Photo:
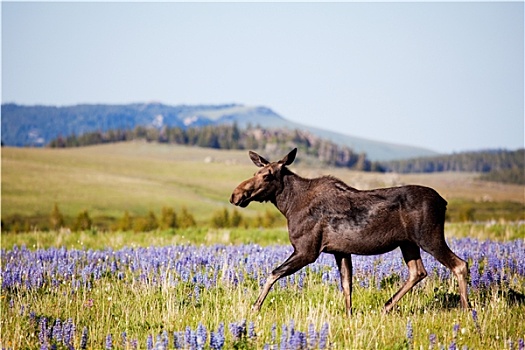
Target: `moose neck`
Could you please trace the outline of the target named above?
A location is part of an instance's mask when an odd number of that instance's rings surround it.
[[[284,170],[286,171],[282,179],[282,189],[276,193],[273,203],[282,214],[287,218],[289,213],[292,208],[296,206],[298,202],[302,200],[301,198],[305,193],[307,191],[310,180],[301,177],[292,172],[287,169]]]

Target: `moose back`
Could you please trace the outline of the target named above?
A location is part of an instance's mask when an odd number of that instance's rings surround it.
[[[287,168],[295,158],[298,149],[294,149],[280,161],[270,162],[253,151],[249,152],[250,159],[261,169],[255,175],[239,184],[232,193],[230,203],[244,208],[252,201],[273,203],[287,219],[289,236],[294,251],[284,263],[271,272],[252,308],[256,311],[260,309],[271,287],[278,279],[294,273],[317,259],[321,252],[333,254],[339,269],[347,314],[351,315],[352,271],[351,254],[368,255],[382,254],[399,247],[409,271],[409,277],[401,287],[385,304],[382,312],[389,312],[403,295],[428,275],[421,260],[420,249],[424,250],[453,272],[458,281],[461,306],[467,309],[467,264],[450,250],[444,238],[444,223],[447,202],[433,189],[421,186],[404,186],[366,191],[360,191],[331,176],[308,179],[299,176]]]

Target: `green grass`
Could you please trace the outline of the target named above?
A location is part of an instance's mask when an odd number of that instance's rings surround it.
[[[69,249],[103,249],[107,247],[118,249],[126,246],[131,247],[164,246],[180,244],[208,245],[213,244],[250,244],[254,243],[263,246],[278,244],[289,244],[288,234],[286,228],[262,229],[247,229],[241,228],[215,229],[202,227],[195,228],[145,232],[114,232],[96,231],[72,232],[64,231],[58,232],[52,231],[48,232],[38,231],[19,233],[2,233],[1,238],[1,248],[6,249],[12,249],[14,245],[24,245],[30,249],[40,249],[65,247]],[[505,241],[517,239],[525,239],[525,225],[517,223],[454,223],[445,225],[446,238],[461,238],[468,237],[483,240],[487,239],[499,241]]]
[[[73,295],[69,284],[34,290],[3,290],[0,298],[2,314],[0,348],[27,349],[38,347],[38,325],[32,321],[29,312],[52,319],[74,318],[79,339],[83,326],[90,326],[89,349],[102,349],[107,334],[113,334],[115,348],[123,348],[118,346],[121,332],[126,331],[130,339],[138,339],[141,349],[145,349],[146,337],[164,331],[184,331],[187,326],[195,328],[200,321],[209,329],[216,329],[221,322],[254,321],[258,334],[257,340],[237,345],[255,349],[270,341],[272,324],[277,324],[277,339],[279,339],[282,325],[294,320],[296,329],[306,332],[310,322],[319,330],[326,321],[330,324],[329,338],[334,349],[429,349],[429,334],[436,334],[438,343],[447,349],[454,337],[453,324],[461,325],[456,340],[460,349],[463,344],[475,349],[507,349],[510,341],[525,337],[524,303],[515,303],[497,287],[471,293],[470,301],[478,312],[479,324],[475,324],[470,313],[459,310],[456,301],[457,286],[453,279],[445,283],[428,278],[402,299],[397,309],[386,317],[380,314],[381,307],[399,286],[399,279],[388,280],[382,289],[360,286],[355,279],[353,297],[354,315],[349,319],[344,316],[343,299],[338,287],[321,283],[321,274],[307,274],[304,288],[275,284],[259,314],[253,314],[250,309],[259,292],[258,282],[246,279],[237,286],[225,284],[202,292],[199,300],[192,299],[193,285],[185,284],[157,286],[135,282],[132,276],[121,281],[111,274],[94,282],[91,289],[81,288]],[[59,247],[82,250],[130,247],[166,246],[178,244],[243,244],[256,243],[264,246],[289,243],[285,228],[267,229],[210,229],[203,226],[217,209],[229,206],[228,199],[233,188],[256,170],[244,151],[221,151],[135,142],[73,149],[2,149],[2,219],[16,214],[47,220],[54,204],[58,203],[62,214],[72,218],[85,209],[95,218],[103,218],[109,222],[129,211],[132,215],[145,216],[151,209],[158,215],[163,207],[188,208],[198,221],[199,227],[184,230],[156,231],[147,233],[92,231],[78,232],[51,232],[1,233],[1,247],[6,251],[25,244],[31,250]],[[524,186],[493,184],[475,180],[476,174],[393,175],[360,173],[337,169],[304,168],[299,166],[293,170],[306,177],[331,174],[360,189],[415,183],[435,187],[449,202],[453,216],[455,203],[459,203],[458,216],[464,204],[494,203],[494,212],[523,209]],[[453,223],[446,226],[446,236],[497,240],[525,239],[525,225],[500,221],[500,217],[487,217],[498,220],[490,223]],[[254,217],[273,207],[256,203],[240,211],[243,215]],[[409,319],[414,330],[413,344],[407,343],[406,328]],[[524,280],[512,280],[511,286],[523,294]],[[226,331],[229,348],[233,343],[231,335]],[[214,162],[204,163],[205,157],[212,157]]]
[[[289,244],[288,234],[285,228],[267,229],[243,229],[239,228],[225,229],[191,228],[165,231],[143,232],[139,233],[131,232],[105,232],[101,231],[67,232],[46,232],[38,231],[22,233],[4,233],[1,237],[1,245],[3,249],[12,249],[14,245],[24,245],[29,249],[44,249],[52,247],[58,248],[63,247],[70,249],[103,249],[107,247],[118,249],[126,246],[131,247],[164,246],[182,244],[208,245],[213,244],[249,244],[256,243],[263,246],[278,244]]]
[[[324,323],[330,324],[329,340],[333,349],[429,349],[429,334],[436,334],[438,344],[433,348],[448,347],[455,338],[459,348],[467,344],[469,349],[509,349],[509,339],[515,343],[525,335],[525,302],[515,302],[498,287],[472,291],[469,296],[472,307],[477,310],[479,320],[477,326],[470,312],[460,310],[457,298],[457,285],[453,277],[444,283],[429,277],[403,298],[392,313],[383,316],[380,312],[384,302],[400,287],[400,278],[385,279],[381,289],[359,286],[358,277],[354,275],[353,312],[351,319],[344,316],[343,298],[338,286],[323,284],[321,273],[308,272],[302,289],[295,285],[281,286],[278,282],[271,291],[260,313],[252,313],[251,305],[259,293],[259,284],[251,279],[246,279],[236,286],[224,282],[209,290],[201,289],[199,300],[193,298],[194,283],[164,284],[160,286],[137,281],[131,272],[122,281],[113,274],[94,281],[91,288],[80,288],[72,295],[70,282],[38,289],[2,290],[1,305],[2,317],[0,346],[16,349],[35,348],[38,343],[38,326],[29,315],[29,311],[52,320],[72,318],[77,327],[76,349],[83,326],[88,326],[90,334],[88,349],[101,349],[108,334],[113,334],[114,348],[123,349],[119,345],[121,332],[126,331],[129,339],[138,339],[140,349],[144,349],[148,335],[155,336],[166,329],[170,335],[175,331],[184,331],[188,326],[195,330],[200,321],[209,330],[216,330],[221,322],[226,326],[226,348],[233,346],[234,340],[227,330],[229,322],[254,321],[258,337],[237,346],[247,349],[258,349],[271,341],[271,327],[277,324],[277,340],[281,339],[281,325],[294,320],[296,330],[307,332],[310,322],[319,331]],[[2,249],[10,250],[15,246],[25,245],[32,250],[63,246],[69,250],[100,250],[110,246],[115,250],[125,247],[167,246],[177,244],[242,244],[257,243],[261,245],[288,244],[286,229],[194,229],[145,233],[119,232],[113,233],[92,231],[82,232],[35,232],[19,234],[2,234]],[[524,225],[495,223],[491,224],[451,224],[446,227],[447,237],[469,237],[481,239],[504,240],[525,238]],[[508,286],[523,293],[523,280],[513,280]],[[406,332],[408,319],[412,325],[414,336],[411,344],[407,341]],[[452,328],[459,323],[460,330],[455,336]],[[223,272],[218,271],[220,280]]]
[[[147,285],[118,282],[109,278],[104,278],[96,283],[91,290],[81,289],[75,296],[64,297],[70,290],[70,286],[59,286],[48,291],[28,292],[13,296],[15,300],[14,307],[9,307],[6,298],[2,299],[3,319],[3,346],[17,348],[34,348],[38,341],[38,330],[21,306],[28,305],[39,316],[63,320],[73,316],[80,333],[83,326],[90,326],[90,349],[101,348],[107,334],[112,334],[117,344],[124,329],[130,339],[138,339],[143,350],[149,333],[155,335],[163,332],[184,331],[187,326],[195,329],[200,321],[209,329],[217,329],[221,321],[227,324],[243,320],[254,321],[259,338],[247,348],[260,349],[264,343],[270,343],[271,336],[270,329],[274,323],[278,325],[278,340],[280,335],[280,326],[294,320],[296,329],[306,332],[311,322],[319,330],[326,321],[330,326],[329,339],[335,349],[408,349],[406,334],[407,320],[411,320],[414,333],[412,349],[429,348],[429,333],[436,334],[438,341],[447,348],[454,338],[453,325],[458,323],[461,329],[456,339],[460,349],[463,343],[474,349],[508,349],[508,338],[517,343],[517,337],[524,334],[523,316],[525,309],[524,305],[510,305],[493,290],[486,295],[471,295],[471,301],[479,313],[479,330],[469,312],[464,312],[454,305],[450,308],[443,308],[435,299],[435,288],[450,289],[454,286],[440,286],[430,281],[419,287],[402,300],[398,309],[387,315],[381,315],[380,310],[383,302],[389,298],[393,292],[392,288],[379,291],[374,288],[355,287],[353,296],[354,312],[350,319],[345,318],[341,293],[335,286],[327,286],[319,283],[318,276],[310,276],[304,288],[275,286],[259,314],[251,313],[251,304],[257,296],[258,286],[251,282],[245,282],[236,287],[226,286],[201,291],[199,302],[190,296],[194,290],[191,285],[172,287],[166,285],[156,289]],[[232,336],[226,332],[227,344],[233,344]]]
[[[257,170],[250,161],[246,151],[227,151],[141,142],[131,142],[88,147],[63,149],[2,148],[2,220],[18,215],[41,229],[48,221],[49,214],[56,202],[62,212],[71,222],[82,210],[87,210],[95,223],[110,224],[119,218],[127,211],[133,216],[145,216],[150,210],[158,214],[163,207],[172,207],[177,211],[185,206],[195,217],[199,224],[208,223],[212,213],[219,208],[230,207],[229,198],[233,189],[241,181],[249,177]],[[454,173],[400,175],[356,172],[338,168],[319,168],[299,164],[292,167],[299,175],[309,177],[330,174],[338,177],[352,186],[363,189],[409,184],[419,184],[433,187],[449,201],[449,209],[452,219],[458,220],[461,212],[474,207],[474,220],[506,219],[511,220],[524,219],[525,205],[525,186],[497,184],[477,180],[478,174]],[[266,210],[276,210],[270,205],[253,204],[241,211],[242,215],[252,218]]]
[[[198,218],[202,218],[215,208],[228,204],[229,195],[236,184],[251,174],[246,165],[244,171],[238,166],[233,169],[220,162],[205,164],[203,159],[208,155],[218,159],[233,157],[232,153],[224,154],[220,151],[197,149],[140,143],[110,145],[60,150],[52,149],[16,149],[6,148],[2,150],[2,217],[15,213],[28,216],[49,213],[54,203],[58,203],[64,214],[73,217],[82,210],[88,209],[92,216],[107,216],[120,217],[125,210],[133,214],[144,215],[150,210],[159,212],[163,206],[179,207],[185,206]]]

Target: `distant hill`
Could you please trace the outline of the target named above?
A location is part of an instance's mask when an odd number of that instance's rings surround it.
[[[199,126],[224,124],[236,122],[239,127],[243,128],[249,125],[259,125],[266,128],[282,128],[306,130],[320,137],[351,148],[358,153],[365,153],[371,161],[402,159],[436,155],[437,153],[423,148],[379,142],[351,136],[307,126],[287,120],[267,107],[252,107],[235,104],[215,105],[189,105],[170,106],[158,103],[137,103],[124,105],[80,105],[60,107],[50,106],[25,106],[14,104],[2,104],[1,113],[2,143],[9,146],[29,146],[42,147],[58,136],[78,135],[93,131],[105,131],[113,129],[132,129],[137,126],[148,126],[158,128],[165,126],[185,128]]]

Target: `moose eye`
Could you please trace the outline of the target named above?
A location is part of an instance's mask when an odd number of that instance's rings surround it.
[[[265,179],[269,179],[273,178],[273,173],[269,172],[262,174],[264,180]]]

